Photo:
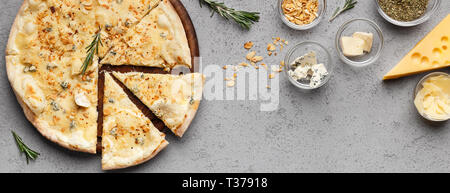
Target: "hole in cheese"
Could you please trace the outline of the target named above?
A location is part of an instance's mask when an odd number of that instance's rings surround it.
[[[442,54],[442,52],[440,48],[434,48],[432,52],[433,53],[433,57],[437,59],[440,59]]]
[[[420,53],[414,53],[411,57],[413,63],[415,64],[419,64],[421,55]]]
[[[429,61],[428,57],[425,56],[421,58],[421,64],[427,66],[429,65]]]
[[[441,39],[441,42],[444,44],[448,43],[448,37],[447,36],[443,36]]]

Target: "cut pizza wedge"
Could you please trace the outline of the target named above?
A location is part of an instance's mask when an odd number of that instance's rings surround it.
[[[84,152],[95,153],[97,140],[97,81],[98,69],[91,69],[85,80],[79,78],[72,78],[71,73],[64,73],[64,69],[70,69],[70,62],[73,58],[65,58],[53,61],[56,63],[49,63],[39,57],[30,57],[10,55],[6,57],[6,66],[9,80],[19,102],[23,108],[28,119],[39,131],[44,136],[52,141],[70,149]],[[31,51],[29,56],[36,56]]]
[[[191,67],[190,51],[183,25],[179,17],[171,3],[168,0],[163,1],[147,15],[137,24],[128,30],[126,34],[121,39],[121,41],[114,45],[112,49],[108,52],[101,62],[101,64],[122,65],[131,65],[157,67],[164,68],[168,71],[178,65]]]
[[[153,9],[162,1],[160,0],[114,0],[96,0],[96,2],[93,2],[94,6],[95,19],[96,23],[102,30],[102,40],[104,45],[100,47],[99,52],[99,57],[103,58],[109,50],[120,42],[120,38],[127,34],[128,30],[137,24]],[[84,0],[87,1],[92,1],[90,0]]]
[[[114,72],[113,75],[119,79],[130,90],[160,119],[164,122],[167,127],[175,134],[180,137],[182,137],[195,115],[201,99],[204,80],[204,76],[199,73],[195,73],[184,75],[156,74],[149,74],[137,72],[124,73]]]
[[[128,97],[124,91],[115,81],[109,73],[105,73],[105,89],[103,103],[104,105],[103,110],[104,116],[102,140],[102,168],[106,170],[123,168],[139,164],[152,158],[169,144],[165,139],[165,135],[158,130],[152,123],[137,107]]]

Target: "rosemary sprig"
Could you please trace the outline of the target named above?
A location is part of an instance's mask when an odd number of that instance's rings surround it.
[[[260,15],[259,17],[259,12],[238,11],[232,8],[227,7],[223,2],[219,2],[212,0],[199,0],[200,5],[205,4],[211,8],[213,12],[212,12],[211,16],[213,16],[215,11],[216,12],[227,20],[232,19],[237,23],[243,28],[248,30],[249,28],[250,30],[251,25],[259,21]]]
[[[93,63],[94,55],[96,54],[98,55],[99,44],[100,45],[104,46],[103,45],[101,41],[100,32],[101,34],[101,29],[99,29],[98,33],[93,36],[94,39],[93,40],[90,45],[86,47],[87,51],[87,56],[85,59],[81,68],[82,71],[81,74],[84,75],[89,65],[90,65]]]
[[[342,9],[339,7],[337,8],[332,16],[329,20],[329,22],[333,21],[338,15],[350,9],[354,8],[356,3],[357,3],[357,1],[351,0],[346,0],[344,6],[343,5]]]
[[[17,143],[18,147],[21,152],[25,153],[27,161],[27,165],[29,163],[29,159],[35,160],[40,154],[37,152],[31,149],[26,145],[24,143],[22,139],[13,131],[11,131],[13,136],[14,136],[15,140]]]

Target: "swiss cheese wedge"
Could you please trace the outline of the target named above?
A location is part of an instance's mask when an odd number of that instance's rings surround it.
[[[114,72],[113,75],[119,79],[123,83],[132,91],[134,95],[138,97],[158,118],[162,120],[169,129],[178,136],[182,137],[195,115],[201,99],[204,79],[203,75],[199,73],[195,73],[184,75],[154,74],[149,74],[137,72],[125,73]]]
[[[450,43],[449,39],[450,37],[450,15],[449,15],[441,21],[432,31],[413,48],[398,64],[383,77],[383,80],[392,79],[402,77],[427,71],[446,67],[450,67]]]
[[[109,51],[101,62],[102,64],[121,65],[131,65],[157,67],[163,68],[169,70],[178,65],[191,67],[191,62],[190,51],[183,25],[174,8],[169,1],[166,0],[159,3],[159,5],[155,8],[136,25],[129,29],[126,34],[122,37],[122,41],[115,44],[113,48]]]
[[[109,73],[105,73],[105,82],[104,105],[103,109],[104,115],[102,142],[102,168],[105,170],[123,168],[139,164],[152,158],[169,143],[165,140],[165,135],[158,130],[152,123],[137,107],[128,97],[121,87],[114,80]]]

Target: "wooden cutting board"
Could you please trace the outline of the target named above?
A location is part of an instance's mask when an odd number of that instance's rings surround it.
[[[119,66],[103,65],[99,71],[98,90],[98,105],[97,109],[99,113],[98,120],[98,135],[99,137],[97,145],[97,152],[101,152],[101,138],[103,127],[103,106],[104,86],[105,72],[117,71],[120,72],[137,72],[154,73],[165,74],[170,73],[158,68],[149,67],[131,66],[127,65]],[[198,64],[194,62],[194,58],[200,56],[199,49],[198,41],[195,29],[191,19],[186,9],[182,3],[178,0],[169,0],[172,4],[179,16],[181,20],[186,33],[186,35],[190,49],[191,54],[192,66],[190,69],[185,69],[191,72],[198,71]],[[155,127],[162,131],[164,130],[169,131],[162,121],[155,116],[145,105],[124,86],[121,82],[116,79],[120,86],[124,89],[126,93],[132,101],[153,123]]]

